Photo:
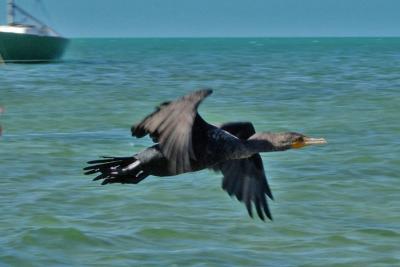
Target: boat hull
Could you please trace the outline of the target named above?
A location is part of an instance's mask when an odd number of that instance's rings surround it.
[[[48,36],[44,36],[29,34],[10,33],[6,32],[0,32],[0,61],[17,63],[42,62],[46,62],[59,60],[62,56],[69,42],[67,38]]]

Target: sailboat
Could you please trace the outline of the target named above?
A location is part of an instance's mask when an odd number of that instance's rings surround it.
[[[7,25],[0,26],[0,62],[7,62],[24,63],[33,62],[46,62],[59,60],[62,56],[68,44],[69,40],[61,36],[54,30],[33,16],[16,4],[14,0],[8,0],[7,7]],[[15,18],[17,13],[29,21],[29,24],[25,23],[18,23]]]

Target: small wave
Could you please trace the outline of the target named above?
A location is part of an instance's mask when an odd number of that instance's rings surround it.
[[[79,245],[84,244],[94,246],[99,246],[108,245],[107,241],[91,235],[75,228],[69,227],[65,228],[55,227],[44,227],[36,229],[30,230],[23,234],[22,239],[24,243],[30,243],[31,245],[40,244],[46,244],[46,242],[49,246],[58,245],[62,242],[65,246],[72,245]]]
[[[375,235],[383,237],[387,237],[398,238],[400,237],[400,233],[397,231],[390,229],[372,228],[364,228],[366,229],[357,230],[357,232],[370,235]]]

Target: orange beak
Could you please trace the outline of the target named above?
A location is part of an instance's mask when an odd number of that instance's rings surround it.
[[[327,144],[327,141],[323,138],[317,138],[305,137],[301,140],[299,140],[292,143],[291,147],[295,149],[297,149],[301,148],[305,146],[314,145],[318,145]]]

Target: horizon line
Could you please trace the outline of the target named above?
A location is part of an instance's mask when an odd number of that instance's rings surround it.
[[[126,38],[133,39],[177,39],[181,38],[188,39],[230,39],[228,38],[235,39],[258,38],[272,38],[270,39],[277,38],[275,39],[284,38],[331,38],[389,38],[400,38],[400,36],[390,35],[376,35],[367,36],[369,35],[364,36],[362,35],[358,36],[354,35],[348,36],[344,35],[344,36],[337,35],[329,36],[330,35],[322,36],[313,36],[308,36],[64,36],[62,37],[73,39],[128,39]]]

